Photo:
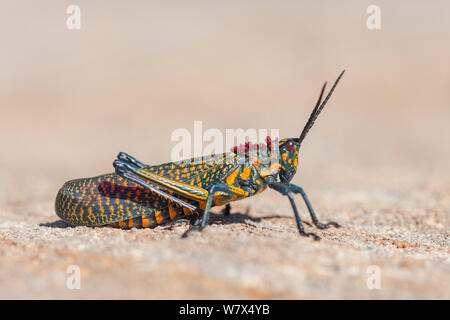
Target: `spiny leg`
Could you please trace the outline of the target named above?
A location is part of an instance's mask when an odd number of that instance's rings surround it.
[[[130,165],[137,169],[142,168],[147,166],[147,165],[139,161],[133,157],[123,152],[120,152],[116,158],[124,162],[125,162]]]
[[[320,240],[320,237],[314,233],[309,233],[305,232],[304,228],[302,223],[295,203],[294,200],[292,192],[288,185],[275,181],[275,179],[271,178],[265,180],[269,187],[281,193],[282,194],[287,196],[290,202],[295,215],[297,225],[300,235],[305,236],[310,236],[314,238],[315,241]]]
[[[300,193],[301,194],[310,214],[312,220],[315,225],[320,229],[325,229],[329,227],[329,226],[333,226],[337,228],[341,227],[340,226],[337,222],[332,221],[325,223],[321,223],[318,219],[307,196],[303,189],[303,188],[300,187],[293,184],[289,185],[291,191],[296,194]]]
[[[187,237],[188,233],[195,231],[201,231],[206,225],[209,219],[210,209],[211,209],[214,195],[218,192],[221,191],[225,193],[230,196],[242,196],[245,191],[239,188],[234,187],[226,184],[221,183],[217,183],[212,186],[209,190],[204,211],[199,225],[195,225],[190,228],[184,233],[182,237]]]

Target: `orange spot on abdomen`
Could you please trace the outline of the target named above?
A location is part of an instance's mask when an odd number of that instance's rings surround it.
[[[175,218],[177,213],[175,208],[173,206],[169,205],[169,213],[170,219],[174,219]]]

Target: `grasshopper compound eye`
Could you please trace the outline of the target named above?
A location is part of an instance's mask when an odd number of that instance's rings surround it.
[[[292,140],[290,140],[286,142],[285,146],[288,151],[293,151],[295,146],[295,142]]]

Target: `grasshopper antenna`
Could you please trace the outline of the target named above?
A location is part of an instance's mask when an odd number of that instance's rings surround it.
[[[325,90],[327,82],[325,82],[321,90],[321,91],[320,95],[312,112],[306,124],[303,129],[299,138],[298,137],[298,142],[301,144],[308,132],[310,130],[314,123],[320,113],[325,106],[332,94],[335,88],[343,75],[345,71],[346,70],[343,70],[338,77],[329,92],[324,100],[322,101],[323,94]]]

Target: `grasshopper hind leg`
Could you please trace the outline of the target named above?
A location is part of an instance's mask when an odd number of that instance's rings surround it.
[[[182,238],[186,238],[190,232],[195,231],[201,231],[206,225],[209,219],[210,211],[213,204],[213,198],[216,193],[217,192],[221,191],[226,194],[230,196],[237,196],[248,195],[245,190],[239,188],[233,187],[227,184],[217,183],[212,186],[208,191],[208,195],[202,217],[201,218],[200,223],[192,226],[182,235]],[[228,206],[228,209],[231,209],[231,206]]]
[[[128,164],[136,169],[139,169],[147,166],[147,165],[139,161],[135,158],[123,152],[120,152],[116,158]]]

